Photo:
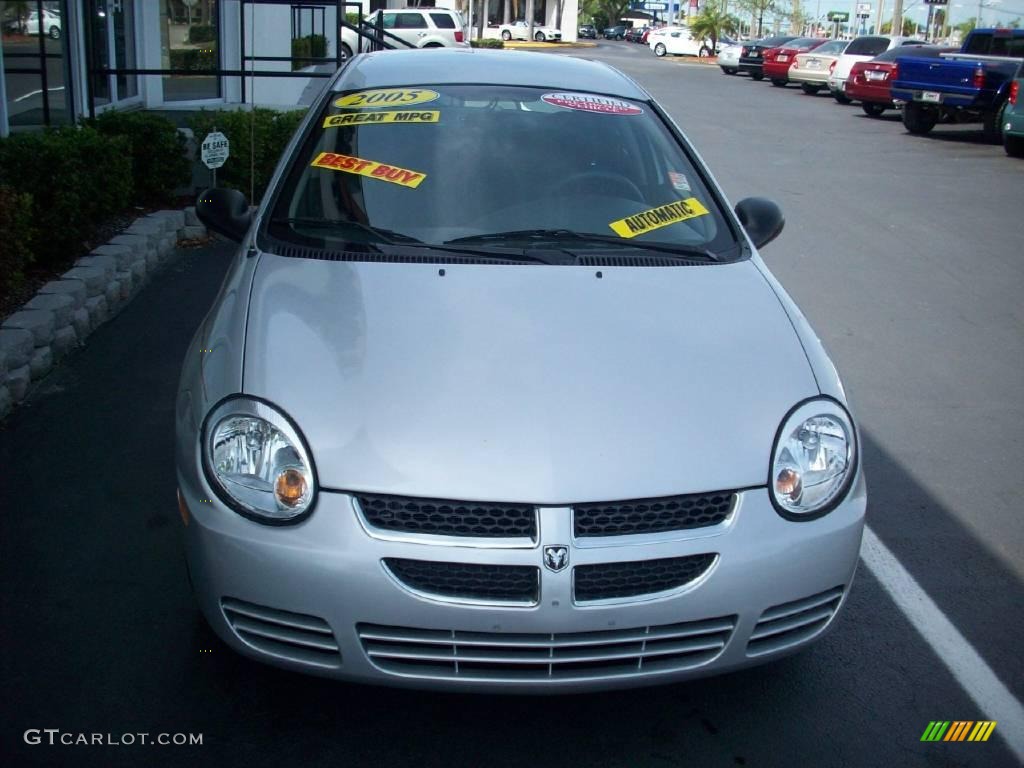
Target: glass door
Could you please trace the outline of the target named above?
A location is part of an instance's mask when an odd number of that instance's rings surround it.
[[[87,7],[92,62],[94,68],[111,69],[133,69],[137,67],[135,34],[135,0],[88,0]],[[91,77],[93,103],[96,107],[114,104],[138,96],[138,75],[110,74],[94,72]]]

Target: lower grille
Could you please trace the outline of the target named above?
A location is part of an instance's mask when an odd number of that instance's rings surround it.
[[[843,587],[838,586],[824,592],[799,600],[775,606],[764,612],[755,627],[747,646],[747,656],[756,656],[781,650],[803,642],[812,638],[824,629],[836,611],[843,595]]]
[[[409,559],[387,558],[383,562],[397,580],[411,589],[431,595],[470,600],[527,604],[537,604],[539,589],[539,575],[537,567],[423,561]]]
[[[723,651],[735,627],[736,616],[730,616],[700,621],[629,629],[560,634],[511,634],[446,630],[432,630],[364,624],[356,625],[365,654],[375,666],[388,673],[410,677],[475,681],[527,681],[597,679],[670,672],[694,668],[711,661]]]
[[[617,502],[580,504],[575,506],[573,513],[574,534],[577,538],[617,536],[691,529],[715,525],[724,521],[731,511],[736,494],[731,491],[677,496]]]
[[[357,494],[356,498],[363,515],[370,526],[390,531],[468,537],[497,538],[536,537],[536,509],[531,505],[457,501],[365,494]]]
[[[641,561],[607,563],[574,567],[574,598],[576,602],[583,602],[648,595],[678,588],[698,578],[708,570],[717,558],[717,554],[701,554],[689,556]]]
[[[265,653],[303,663],[326,667],[338,667],[341,662],[340,650],[331,630],[325,621],[317,617],[284,611],[225,597],[220,602],[225,617],[232,629],[241,640],[256,649]]]

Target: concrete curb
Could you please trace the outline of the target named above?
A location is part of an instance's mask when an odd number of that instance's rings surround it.
[[[26,395],[31,384],[41,379],[72,349],[83,344],[89,334],[114,316],[157,274],[156,270],[168,262],[178,241],[205,236],[207,231],[195,215],[194,207],[183,210],[163,210],[138,218],[125,231],[76,261],[72,269],[42,287],[32,299],[3,321],[0,327],[0,419],[4,418]]]

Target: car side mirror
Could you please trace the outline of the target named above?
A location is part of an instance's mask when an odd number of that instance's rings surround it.
[[[196,203],[196,215],[206,227],[236,242],[241,242],[249,228],[252,218],[252,214],[245,196],[240,191],[224,188],[212,188],[204,191],[198,196]]]
[[[785,222],[784,216],[780,208],[772,201],[765,198],[752,197],[741,200],[735,207],[735,213],[757,249],[773,241],[782,232]]]

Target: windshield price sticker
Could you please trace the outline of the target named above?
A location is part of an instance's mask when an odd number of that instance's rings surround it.
[[[341,108],[376,108],[417,105],[437,100],[441,96],[438,92],[426,89],[381,89],[364,91],[347,95],[334,100],[334,106]]]
[[[323,128],[336,128],[354,125],[366,125],[392,123],[422,124],[439,122],[440,111],[393,111],[371,112],[352,112],[328,115],[323,122]]]
[[[672,224],[706,215],[710,213],[696,198],[692,197],[685,200],[664,205],[609,223],[610,228],[619,236],[625,238],[632,238]]]
[[[572,110],[604,114],[625,115],[638,115],[643,113],[642,108],[628,102],[619,99],[592,94],[576,93],[549,93],[540,97],[543,101],[551,105]]]
[[[314,160],[311,165],[315,167],[329,169],[376,179],[410,188],[416,188],[426,178],[426,174],[386,164],[351,156],[327,152],[322,152]]]

